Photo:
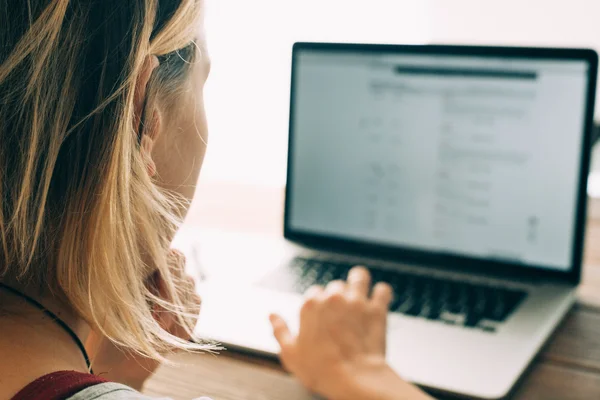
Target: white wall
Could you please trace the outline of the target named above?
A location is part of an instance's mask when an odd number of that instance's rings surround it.
[[[285,181],[289,102],[291,48],[294,41],[388,42],[423,43],[429,40],[429,16],[426,0],[206,0],[207,9],[206,24],[209,51],[212,57],[213,67],[205,92],[210,133],[209,149],[201,179],[282,185]]]
[[[541,45],[558,46],[590,46],[600,50],[600,1],[595,0],[451,0],[430,0],[432,13],[431,28],[431,37],[434,42],[452,42]]]

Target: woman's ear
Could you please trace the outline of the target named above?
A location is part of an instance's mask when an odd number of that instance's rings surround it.
[[[141,135],[141,152],[145,162],[148,174],[153,177],[157,174],[156,165],[152,156],[152,152],[155,145],[155,140],[160,130],[161,120],[159,111],[156,108],[152,113],[152,117],[146,126],[143,127]]]
[[[145,109],[147,106],[147,89],[150,78],[155,69],[160,65],[157,57],[152,55],[147,57],[143,64],[142,69],[136,83],[134,98],[134,122],[140,136],[141,144],[141,151],[145,161],[149,175],[156,176],[156,166],[152,157],[152,151],[154,147],[154,143],[160,129],[160,115],[157,109],[153,110]],[[152,114],[151,118],[145,125],[141,125],[144,112]]]
[[[137,130],[141,129],[141,121],[146,103],[147,91],[149,81],[153,72],[159,65],[159,61],[157,57],[153,55],[149,55],[145,59],[140,73],[136,81],[134,96],[134,117],[135,115],[134,125]],[[137,132],[141,135],[143,132]]]

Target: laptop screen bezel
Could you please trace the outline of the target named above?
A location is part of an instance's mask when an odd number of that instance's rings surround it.
[[[590,163],[598,63],[598,56],[595,51],[587,49],[570,49],[548,48],[468,46],[436,45],[385,45],[365,44],[309,43],[304,42],[293,45],[289,127],[287,182],[285,196],[284,229],[284,237],[288,240],[316,248],[403,263],[408,263],[447,269],[454,271],[459,270],[478,274],[527,277],[538,279],[560,281],[577,284],[581,281],[587,202],[587,180]],[[383,245],[328,235],[322,235],[293,229],[290,222],[292,209],[294,169],[293,160],[294,149],[295,101],[297,80],[298,54],[303,51],[318,51],[331,54],[344,53],[457,56],[494,57],[540,60],[578,60],[588,62],[589,70],[585,117],[576,205],[575,232],[573,240],[571,263],[569,271],[558,271],[552,268],[542,266],[520,265],[516,263],[487,260],[480,258],[451,254],[437,253],[408,247]]]

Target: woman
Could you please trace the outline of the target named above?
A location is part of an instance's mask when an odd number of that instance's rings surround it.
[[[168,248],[193,194],[206,146],[206,123],[201,91],[209,72],[209,60],[203,46],[200,0],[0,0],[0,399],[143,399],[138,390],[170,351],[216,351],[215,344],[190,341],[199,305],[191,279],[182,275],[183,258]],[[333,282],[326,288],[312,288],[302,309],[300,335],[292,335],[280,316],[271,317],[283,364],[311,390],[330,399],[366,399],[427,398],[422,392],[402,381],[384,362],[386,310],[392,296],[388,285],[378,284],[369,296],[370,277],[365,269],[354,269],[346,282]]]

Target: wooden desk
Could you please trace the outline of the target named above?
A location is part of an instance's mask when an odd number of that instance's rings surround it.
[[[512,398],[517,399],[600,399],[600,212],[590,212],[586,244],[584,280],[579,293],[580,301],[573,309],[517,388]],[[231,352],[226,352],[219,356],[179,354],[172,359],[180,366],[163,366],[147,384],[145,393],[156,396],[168,396],[178,400],[188,400],[202,395],[211,396],[215,400],[257,400],[261,399],[290,400],[312,398],[295,380],[284,372],[277,362]],[[283,198],[281,189],[234,186],[222,184],[203,184],[198,191],[198,199],[188,219],[189,223],[206,227],[276,234],[280,234]],[[600,203],[591,205],[600,211]]]

